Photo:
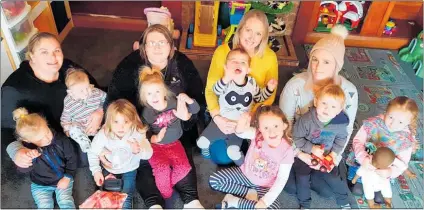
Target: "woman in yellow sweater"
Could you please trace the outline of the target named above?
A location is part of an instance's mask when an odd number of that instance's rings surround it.
[[[262,11],[256,10],[251,10],[244,15],[233,37],[232,43],[225,43],[217,48],[214,53],[209,70],[205,92],[205,95],[208,108],[213,120],[221,131],[226,134],[230,134],[235,132],[236,123],[219,114],[220,112],[217,95],[213,92],[213,85],[224,76],[224,67],[227,55],[232,48],[242,48],[248,53],[251,58],[250,68],[251,68],[250,74],[256,81],[260,88],[264,88],[269,80],[274,79],[278,81],[278,63],[276,54],[268,47],[268,21],[266,16]],[[253,111],[261,104],[270,105],[274,102],[276,92],[275,90],[271,97],[261,103],[254,106],[252,110]]]

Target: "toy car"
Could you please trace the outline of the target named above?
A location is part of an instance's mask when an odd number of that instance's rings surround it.
[[[312,158],[313,158],[311,162],[313,166],[315,166],[319,164],[321,165],[320,170],[322,172],[327,172],[327,173],[331,171],[334,166],[334,162],[332,156],[328,155],[324,156],[324,158],[322,159],[313,154],[311,154]],[[321,149],[325,148],[324,147],[324,145],[321,145]]]

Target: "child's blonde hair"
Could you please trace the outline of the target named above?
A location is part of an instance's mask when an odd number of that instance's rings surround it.
[[[140,118],[135,107],[132,103],[125,99],[118,99],[110,104],[107,109],[106,116],[106,118],[104,128],[105,134],[110,138],[114,138],[116,134],[113,134],[111,126],[112,126],[112,123],[115,119],[118,114],[122,115],[125,118],[132,123],[131,130],[133,131],[137,131],[141,133],[145,133],[147,131],[147,127],[142,123]]]
[[[40,129],[46,126],[48,127],[48,124],[45,118],[40,115],[36,113],[33,113],[29,114],[27,109],[22,107],[17,109],[12,112],[14,121],[16,121],[16,126],[15,130],[16,130],[17,139],[23,141],[27,141],[38,134],[40,131]]]
[[[227,62],[231,54],[233,54],[237,53],[242,54],[246,56],[247,56],[248,60],[248,64],[250,67],[251,58],[247,52],[242,48],[236,48],[234,49],[233,49],[227,54],[226,61]]]
[[[259,107],[258,108],[254,115],[252,125],[258,129],[259,127],[259,117],[265,114],[270,114],[278,117],[282,119],[282,120],[287,126],[286,130],[284,132],[284,136],[283,136],[289,145],[292,145],[292,135],[291,137],[292,130],[291,126],[287,118],[279,107],[275,105],[263,105]]]
[[[266,48],[268,47],[268,40],[269,36],[268,27],[268,21],[267,17],[264,12],[263,12],[259,10],[253,9],[244,14],[234,34],[233,40],[233,44],[234,48],[237,48],[242,47],[240,43],[240,34],[241,32],[246,26],[247,21],[252,18],[255,18],[261,22],[263,26],[262,37],[261,44],[260,42],[259,46],[255,47],[255,55],[262,57]]]
[[[171,91],[169,90],[164,81],[163,76],[160,70],[148,67],[149,66],[142,66],[143,67],[140,67],[139,82],[140,86],[139,89],[139,96],[141,104],[145,106],[149,106],[147,102],[146,96],[146,92],[149,84],[157,84],[161,85],[162,89],[162,92],[163,90],[167,99],[173,95]]]
[[[89,79],[87,74],[85,73],[83,69],[77,68],[69,68],[67,71],[66,77],[65,79],[65,83],[68,89],[69,88],[75,84],[88,83],[89,83]]]
[[[315,95],[315,99],[318,100],[322,97],[327,96],[333,97],[334,98],[341,103],[342,107],[345,103],[346,98],[343,90],[339,85],[333,84],[328,84],[321,89],[322,90],[317,91]]]
[[[409,125],[410,132],[415,136],[416,134],[417,124],[419,112],[418,106],[414,100],[409,98],[405,96],[398,96],[390,101],[386,109],[386,113],[388,113],[393,110],[396,110],[411,113],[413,117]]]

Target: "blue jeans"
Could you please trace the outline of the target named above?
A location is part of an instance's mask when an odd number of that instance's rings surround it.
[[[123,187],[121,192],[126,193],[128,196],[123,204],[123,209],[132,209],[132,201],[136,183],[135,180],[136,180],[137,170],[133,170],[122,174],[113,174],[118,178],[120,178],[123,182]],[[105,176],[110,173],[105,170],[103,174]]]
[[[61,209],[75,209],[75,206],[73,196],[72,198],[73,179],[71,179],[70,183],[66,189],[59,189],[55,186],[46,186],[40,185],[33,183],[31,183],[31,192],[33,197],[36,204],[39,209],[45,208],[49,209],[53,209],[54,207],[53,193],[57,194],[56,195],[56,199],[58,204]]]

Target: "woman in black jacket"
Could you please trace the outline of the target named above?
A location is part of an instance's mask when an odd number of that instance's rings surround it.
[[[27,60],[22,62],[17,70],[12,73],[1,87],[1,134],[2,152],[4,152],[7,145],[7,151],[10,157],[17,166],[21,168],[29,168],[32,164],[32,158],[26,155],[28,149],[23,147],[22,142],[16,140],[14,133],[15,128],[15,124],[12,113],[17,107],[23,107],[32,113],[39,113],[45,117],[51,128],[57,132],[62,133],[63,130],[60,124],[60,119],[63,109],[64,99],[67,93],[67,88],[65,84],[65,78],[67,70],[72,67],[82,68],[68,59],[64,58],[59,41],[56,36],[49,33],[42,32],[36,34],[29,40],[27,56]],[[90,116],[89,129],[94,132],[99,130],[103,116],[103,109],[100,108]],[[88,166],[87,155],[82,152],[78,144],[74,141],[70,140],[77,154],[77,162],[79,167],[84,167]],[[81,179],[75,178],[76,186],[84,186],[89,189],[92,186],[93,193],[95,189],[94,182],[90,179]],[[75,200],[77,204],[82,202],[86,199],[89,192],[85,190],[84,193],[75,193]],[[9,160],[3,156],[2,159],[2,170],[7,171],[14,167]],[[96,82],[87,71],[91,83],[98,87]],[[5,191],[6,194],[11,193],[9,196],[15,196],[17,192],[9,192]]]
[[[143,108],[140,103],[138,98],[139,76],[139,68],[144,65],[154,68],[160,69],[164,76],[164,81],[172,92],[176,95],[180,93],[185,93],[190,97],[195,99],[201,105],[201,111],[196,115],[192,115],[190,119],[182,124],[184,131],[181,141],[185,148],[189,160],[192,166],[192,169],[187,178],[180,181],[178,185],[186,186],[196,184],[187,182],[196,182],[196,177],[194,165],[192,157],[192,147],[198,136],[197,128],[196,124],[199,118],[203,116],[206,105],[203,91],[204,89],[203,83],[197,70],[190,59],[186,55],[174,49],[174,42],[170,33],[167,28],[161,25],[153,25],[145,30],[139,42],[139,49],[133,52],[122,60],[114,72],[111,84],[109,85],[107,98],[105,104],[105,108],[113,101],[122,98],[124,98],[135,104],[140,115]],[[147,161],[141,161],[137,176],[137,188],[145,203],[148,208],[159,203],[163,208],[164,204],[163,199],[159,191],[156,187],[151,167]],[[198,199],[197,189],[180,195],[184,203],[189,205],[184,205],[185,208],[196,207],[192,201]]]

